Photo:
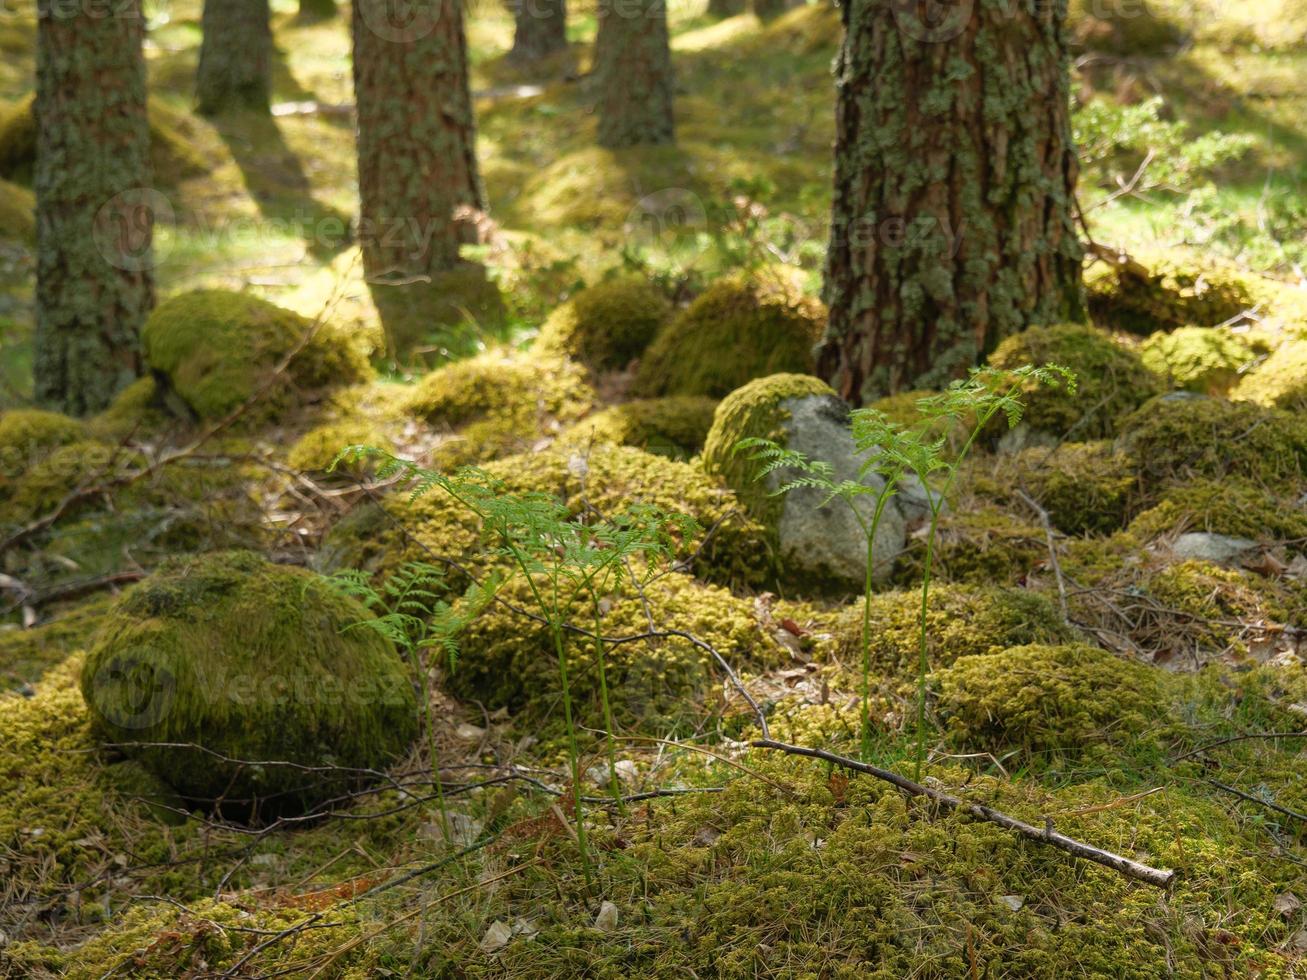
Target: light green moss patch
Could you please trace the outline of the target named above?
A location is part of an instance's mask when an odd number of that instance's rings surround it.
[[[1292,500],[1278,498],[1271,491],[1236,478],[1218,480],[1200,479],[1176,485],[1164,491],[1157,505],[1138,515],[1130,524],[1130,531],[1143,540],[1190,531],[1202,531],[1247,538],[1257,541],[1293,541],[1299,549],[1307,538],[1307,514]]]
[[[660,332],[640,363],[634,387],[637,394],[647,397],[680,394],[722,397],[751,380],[782,372],[810,373],[813,365],[812,350],[825,326],[826,313],[819,301],[803,295],[794,272],[784,267],[770,267],[749,275],[735,275],[715,282]]]
[[[1307,409],[1307,340],[1289,340],[1280,345],[1264,360],[1242,378],[1230,394],[1235,400],[1248,401],[1262,406],[1301,412]]]
[[[1169,332],[1157,332],[1150,336],[1139,350],[1145,366],[1170,383],[1170,387],[1205,394],[1222,395],[1239,380],[1240,374],[1267,350],[1263,339],[1246,331],[1240,332],[1230,328],[1181,327]]]
[[[298,439],[287,453],[287,465],[305,472],[323,473],[329,469],[340,452],[347,447],[357,445],[369,446],[388,451],[393,447],[391,441],[379,427],[364,419],[345,420],[323,423],[310,430]],[[366,467],[366,463],[351,462],[341,464],[343,468],[356,470],[361,465]]]
[[[97,437],[107,440],[118,441],[129,436],[138,437],[155,433],[175,422],[166,412],[164,400],[157,381],[152,375],[146,375],[124,388],[114,399],[107,408],[89,421],[88,427]]]
[[[1094,321],[1108,328],[1144,334],[1185,326],[1214,327],[1231,320],[1257,305],[1256,290],[1245,275],[1235,270],[1211,263],[1201,264],[1184,252],[1143,252],[1135,257],[1148,272],[1143,276],[1133,273],[1126,267],[1110,267],[1100,262],[1087,267],[1085,281],[1087,305]]]
[[[1014,491],[1023,490],[1045,509],[1053,526],[1068,534],[1104,534],[1119,530],[1125,523],[1130,510],[1136,480],[1133,460],[1107,440],[1063,443],[1055,449],[1036,447],[1000,457],[994,462],[977,460],[972,489],[975,493],[999,498],[1019,513],[1032,511]],[[984,472],[991,469],[994,475],[990,477]]]
[[[1048,559],[1046,534],[1033,517],[1027,522],[995,507],[983,508],[947,513],[938,521],[931,574],[937,580],[977,584],[1017,584]],[[926,539],[924,530],[919,530],[896,560],[891,581],[906,588],[919,583],[923,577]]]
[[[555,358],[571,357],[593,371],[623,368],[642,353],[673,312],[670,302],[645,280],[631,277],[612,280],[583,290],[555,310],[543,324],[535,348],[542,355]]]
[[[34,409],[13,409],[0,414],[0,503],[12,495],[17,481],[28,471],[39,464],[58,448],[86,438],[86,427],[82,422],[60,413]]]
[[[87,602],[60,614],[50,621],[31,628],[21,628],[15,625],[0,627],[0,688],[9,689],[37,683],[47,670],[62,663],[75,653],[87,647],[108,605],[108,599],[101,598]]]
[[[639,399],[613,406],[586,417],[558,435],[559,448],[582,449],[590,445],[604,444],[633,446],[655,454],[685,460],[701,450],[712,424],[717,402],[710,398],[695,396],[672,396],[667,398]]]

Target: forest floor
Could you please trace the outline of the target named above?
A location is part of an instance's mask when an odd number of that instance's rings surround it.
[[[994,354],[995,363],[1064,362],[1080,376],[1079,397],[1035,391],[1015,435],[989,429],[964,464],[940,527],[927,620],[927,785],[1177,875],[1165,891],[829,762],[751,746],[763,725],[722,665],[681,635],[615,645],[607,652],[620,779],[610,781],[596,657],[569,639],[586,803],[576,812],[552,635],[528,615],[529,589],[514,580],[459,636],[457,664],[426,650],[415,674],[431,724],[382,778],[297,814],[245,823],[180,798],[131,752],[105,745],[82,693],[85,674],[145,602],[152,630],[188,599],[172,582],[215,581],[210,621],[253,565],[191,565],[177,554],[242,549],[327,574],[360,567],[373,584],[412,561],[457,560],[422,586],[453,602],[472,579],[501,565],[457,508],[427,496],[411,504],[396,478],[368,467],[326,472],[339,448],[364,442],[437,467],[481,463],[513,493],[546,490],[573,515],[614,512],[633,500],[689,513],[705,531],[677,542],[677,570],[602,597],[606,636],[675,628],[712,645],[755,701],[773,738],[863,759],[909,777],[916,765],[920,593],[927,526],[909,519],[907,545],[871,601],[870,739],[861,744],[861,597],[786,574],[744,489],[726,487],[701,454],[722,392],[643,391],[640,364],[596,368],[540,327],[584,319],[584,289],[627,274],[654,286],[651,318],[683,322],[709,284],[730,273],[761,280],[780,261],[795,291],[818,291],[829,201],[836,10],[809,5],[763,25],[750,14],[715,22],[696,5],[672,5],[678,146],[616,153],[596,149],[586,66],[595,22],[589,3],[571,9],[570,53],[525,76],[503,63],[513,24],[500,6],[474,5],[468,25],[489,222],[467,255],[485,274],[443,284],[460,315],[416,338],[386,337],[345,227],[357,208],[346,23],[305,23],[276,2],[274,115],[203,119],[190,112],[199,4],[154,5],[148,50],[160,187],[176,219],[158,227],[160,300],[183,304],[192,289],[245,290],[322,324],[303,353],[350,374],[348,384],[310,384],[295,366],[234,361],[208,415],[179,373],[163,370],[84,423],[28,412],[34,267],[30,227],[0,208],[0,454],[0,581],[0,973],[16,976],[1282,977],[1307,972],[1307,677],[1300,650],[1307,617],[1307,296],[1301,283],[1307,221],[1307,46],[1295,4],[1153,5],[1154,16],[1106,23],[1077,13],[1076,128],[1087,151],[1083,192],[1092,237],[1146,263],[1144,279],[1087,267],[1094,326],[1039,332]],[[21,212],[31,171],[18,146],[34,63],[31,4],[0,8],[0,190]],[[163,306],[159,329],[221,321],[229,298],[215,293],[196,306]],[[214,647],[265,628],[259,616],[229,616],[212,635]],[[227,772],[228,760],[189,757],[182,770]],[[913,418],[911,397],[880,403],[894,418]],[[630,801],[606,802],[613,781]]]

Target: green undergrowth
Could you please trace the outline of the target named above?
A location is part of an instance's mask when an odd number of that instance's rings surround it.
[[[658,455],[687,460],[703,449],[718,403],[713,399],[701,396],[672,396],[666,398],[638,399],[608,407],[585,417],[559,434],[557,446],[580,451],[591,445],[627,445]]]

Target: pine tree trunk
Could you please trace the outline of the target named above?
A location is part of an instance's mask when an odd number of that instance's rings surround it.
[[[272,47],[269,0],[205,0],[202,15],[202,40],[196,79],[197,109],[204,114],[215,114],[234,109],[268,110],[269,105]]]
[[[598,143],[609,148],[674,142],[673,100],[674,88],[667,24],[665,0],[601,0],[594,72],[598,95]]]
[[[337,12],[335,0],[299,0],[298,18],[303,21],[316,21],[329,19],[335,16]]]
[[[511,0],[515,21],[515,33],[513,46],[508,55],[510,61],[520,64],[533,63],[567,48],[566,31],[566,0]]]
[[[137,0],[115,4],[113,17],[88,4],[70,6],[57,0],[41,0],[38,11],[36,118],[38,122],[34,185],[37,202],[37,266],[34,383],[38,402],[76,415],[99,411],[140,372],[138,331],[153,305],[152,232],[156,194],[148,189],[150,174],[142,16]]]
[[[852,0],[843,7],[846,35],[836,67],[837,101],[834,201],[824,289],[831,321],[818,353],[818,372],[855,405],[898,390],[939,386],[964,373],[1006,336],[1031,324],[1082,319],[1081,252],[1072,215],[1077,166],[1069,125],[1067,59],[1063,28],[1064,4],[1022,0],[969,3],[947,9],[945,20],[927,23],[918,16],[939,5],[898,0]]]
[[[484,207],[475,152],[475,124],[468,80],[466,45],[461,3],[456,0],[413,0],[402,18],[396,19],[390,0],[356,0],[353,13],[354,81],[358,118],[358,161],[361,208],[360,239],[368,279],[413,279],[456,266],[461,236],[456,213],[464,206]]]
[[[803,0],[757,0],[753,0],[753,11],[760,20],[770,20],[792,9],[801,4]]]

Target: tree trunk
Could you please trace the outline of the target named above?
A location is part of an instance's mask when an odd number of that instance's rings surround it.
[[[441,300],[440,274],[457,267],[469,208],[484,209],[475,151],[475,123],[468,80],[466,43],[461,0],[411,0],[398,16],[393,0],[355,0],[353,7],[354,81],[358,120],[358,165],[361,212],[358,232],[365,272],[391,340],[415,321],[432,315]]]
[[[268,110],[269,105],[272,41],[268,0],[205,0],[202,15],[202,40],[196,79],[197,109],[204,114],[215,114],[234,109]]]
[[[765,21],[777,17],[801,4],[803,0],[764,0],[753,0],[752,4],[755,15],[761,20]]]
[[[844,6],[845,38],[836,67],[837,97],[834,201],[824,288],[831,320],[818,352],[818,372],[855,405],[898,390],[939,386],[963,374],[1005,336],[1032,324],[1083,318],[1081,253],[1073,217],[1077,165],[1069,126],[1067,64],[1062,5],[1024,0],[945,7],[946,19],[927,22],[923,13],[942,9],[926,0],[852,0]]]
[[[510,61],[520,64],[527,64],[538,61],[567,48],[566,31],[566,0],[511,0],[515,21],[515,33],[513,46],[508,55]]]
[[[110,17],[90,5],[69,6],[56,0],[39,0],[35,116],[38,121],[34,185],[37,202],[37,265],[34,382],[37,401],[75,415],[99,411],[140,372],[138,331],[153,305],[152,234],[154,211],[161,197],[151,189],[142,18],[138,0],[124,0]]]
[[[747,5],[745,0],[709,0],[707,11],[710,17],[724,18],[736,16],[744,12]]]
[[[337,12],[335,0],[299,0],[298,18],[303,21],[314,21],[330,19],[335,16]]]
[[[646,144],[670,143],[674,141],[673,102],[673,78],[667,25],[665,0],[601,0],[594,72],[598,95],[598,141],[601,146],[615,148]]]

